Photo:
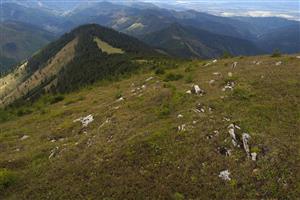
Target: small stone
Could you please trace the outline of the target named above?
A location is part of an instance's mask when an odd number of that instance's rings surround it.
[[[243,133],[242,136],[243,146],[246,153],[249,158],[250,156],[250,152],[249,141],[251,137],[250,136],[248,133]],[[256,156],[255,154],[255,158],[256,160]]]
[[[179,118],[183,118],[183,115],[180,114],[176,117]]]
[[[54,147],[56,148],[52,149],[48,158],[50,159],[55,156],[56,156],[57,152],[58,154],[59,147]]]
[[[216,81],[214,80],[210,80],[209,83],[210,86],[214,85]]]
[[[252,161],[256,161],[257,159],[257,153],[256,152],[252,152],[251,155],[251,157]]]
[[[219,176],[222,180],[229,181],[231,180],[230,175],[230,174],[229,170],[223,170],[225,171],[221,171],[219,175]]]
[[[231,119],[224,117],[223,116],[223,121],[227,121],[227,122],[231,121]],[[228,128],[229,128],[229,127],[228,126]]]
[[[232,65],[232,69],[235,69],[238,63],[239,62],[234,62]]]
[[[186,129],[185,130],[186,125],[185,124],[181,124],[183,125],[178,126],[178,131],[185,131]]]
[[[276,66],[280,66],[282,63],[282,61],[277,62],[275,64]]]
[[[21,137],[20,140],[25,140],[29,138],[31,136],[25,135]]]
[[[252,173],[253,175],[257,175],[259,173],[259,169],[255,168],[256,169],[253,169]]]
[[[213,75],[218,76],[222,75],[221,74],[220,72],[214,72]]]
[[[198,85],[194,85],[191,91],[193,94],[200,95],[202,96],[204,94],[204,90],[201,89]]]
[[[120,102],[125,100],[124,97],[120,97],[120,98],[116,100],[116,102]]]
[[[83,127],[87,127],[90,123],[94,121],[94,119],[93,115],[89,114],[91,115],[87,115],[89,116],[79,118],[73,121],[74,123],[77,122],[81,122]]]
[[[233,75],[233,73],[232,72],[228,72],[228,77],[232,77]]]
[[[216,59],[211,62],[216,63],[219,61]]]
[[[228,156],[228,157],[231,156],[231,150],[229,150],[225,147],[218,147],[218,150],[221,155]]]
[[[146,79],[145,82],[151,81],[153,78],[154,77],[150,77]]]

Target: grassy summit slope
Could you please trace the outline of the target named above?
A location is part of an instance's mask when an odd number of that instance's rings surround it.
[[[159,66],[156,72],[145,70],[138,74],[114,83],[100,82],[60,98],[45,96],[33,105],[19,109],[27,110],[29,114],[18,117],[12,113],[9,120],[0,124],[0,199],[7,199],[229,199],[296,199],[299,195],[299,168],[300,90],[300,60],[292,56],[274,58],[267,57],[250,57],[226,59],[207,65],[207,62],[196,61],[188,62],[176,62],[168,60],[142,61],[150,66]],[[250,161],[243,149],[233,147],[227,128],[232,122],[241,127],[240,133],[247,132],[252,136],[250,140],[251,152],[258,152],[258,161]],[[186,93],[194,82],[207,92],[203,97]],[[85,128],[78,122],[73,120],[90,114],[94,115],[94,121]],[[218,176],[222,170],[229,170],[231,181],[224,181]],[[221,155],[217,147],[225,147],[233,151],[230,156]],[[228,82],[236,82],[233,91],[221,91]],[[200,102],[205,112],[194,112]],[[230,65],[234,62],[239,62],[234,70]],[[278,61],[282,61],[281,65],[275,66]],[[185,130],[178,131],[178,126]],[[118,99],[123,96],[126,100]],[[253,61],[260,61],[255,65]]]

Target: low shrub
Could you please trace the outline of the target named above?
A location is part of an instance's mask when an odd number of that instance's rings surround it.
[[[34,111],[29,108],[23,107],[25,108],[20,107],[22,108],[17,109],[16,115],[20,117],[26,115],[30,114]]]
[[[253,95],[250,91],[243,88],[237,88],[233,90],[232,96],[233,98],[239,100],[249,100]]]
[[[16,182],[17,177],[15,173],[9,170],[5,169],[0,169],[0,191],[5,189],[12,185]]]
[[[272,54],[271,57],[281,57],[281,53],[279,49],[275,49]]]
[[[62,95],[57,95],[53,96],[50,100],[50,104],[54,104],[64,100],[64,96]]]
[[[188,83],[192,83],[193,81],[193,76],[192,75],[188,75],[185,79],[185,82]]]
[[[165,104],[161,106],[158,111],[158,116],[160,117],[164,117],[170,115],[171,111],[170,105],[166,104]]]
[[[165,74],[165,70],[163,68],[159,67],[155,69],[155,73],[156,75]]]

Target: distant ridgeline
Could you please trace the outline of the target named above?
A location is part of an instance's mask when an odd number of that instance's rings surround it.
[[[91,25],[84,25],[77,28],[71,32],[64,35],[56,41],[51,43],[30,58],[23,66],[24,70],[20,73],[20,69],[13,72],[10,75],[14,74],[15,80],[7,81],[7,77],[2,78],[2,87],[0,91],[0,96],[2,104],[6,105],[18,99],[31,99],[45,91],[58,92],[68,92],[102,79],[108,79],[132,72],[138,69],[140,65],[133,61],[136,59],[160,55],[147,45],[134,38],[108,28],[93,24]],[[13,85],[17,87],[10,87]]]

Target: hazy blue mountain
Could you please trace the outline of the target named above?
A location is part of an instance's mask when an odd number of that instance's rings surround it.
[[[261,35],[258,39],[256,43],[262,48],[266,51],[270,53],[275,50],[278,49],[283,53],[293,53],[300,52],[300,25],[292,25],[284,27],[283,27],[271,30],[267,33]]]
[[[55,37],[53,34],[30,24],[20,22],[12,21],[0,22],[0,31],[1,35],[0,40],[0,72],[4,72],[12,67],[17,63],[31,55],[45,45],[54,39]]]
[[[221,56],[224,52],[228,52],[234,55],[252,55],[262,53],[262,52],[253,42],[243,39],[220,35],[216,34],[203,30],[192,27],[184,27],[178,24],[173,24],[167,28],[157,32],[146,35],[142,39],[149,44],[153,45],[159,48],[163,49],[171,55],[176,56],[188,58],[208,58]]]
[[[1,16],[2,21],[16,21],[23,22],[34,25],[43,29],[54,33],[58,33],[62,32],[64,28],[60,25],[66,20],[65,18],[54,13],[48,10],[37,8],[30,7],[26,7],[23,5],[16,4],[12,3],[6,3],[2,4],[2,11]]]
[[[287,27],[295,25],[300,25],[300,22],[277,17],[235,17],[233,18],[246,23],[249,25],[248,28],[255,36],[256,37],[260,37],[260,35],[273,31],[277,29],[284,29]]]

